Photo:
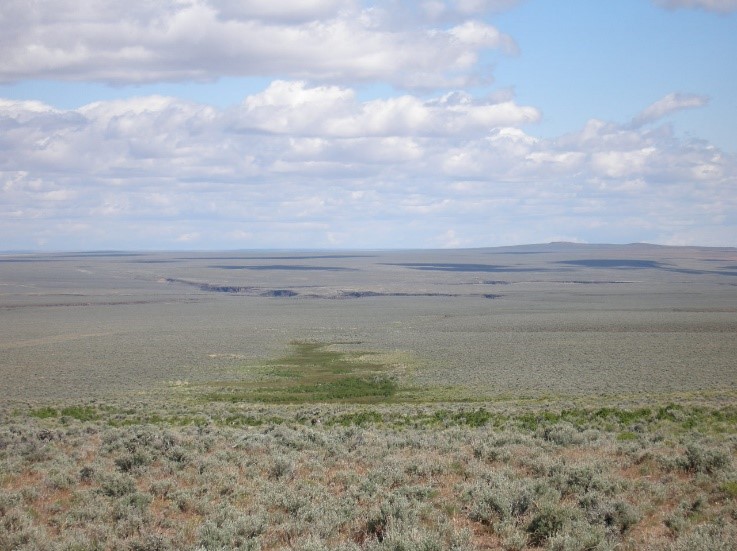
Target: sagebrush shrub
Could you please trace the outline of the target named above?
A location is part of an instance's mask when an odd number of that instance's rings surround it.
[[[688,444],[685,456],[681,459],[680,464],[683,469],[692,472],[708,474],[712,474],[726,467],[730,462],[730,458],[728,453],[721,449],[705,448],[697,444]]]

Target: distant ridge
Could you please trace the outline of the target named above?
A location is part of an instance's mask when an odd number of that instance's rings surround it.
[[[548,242],[550,243],[526,244],[509,246],[485,247],[484,249],[491,251],[504,252],[513,252],[517,251],[534,252],[567,252],[603,250],[641,251],[652,250],[701,250],[724,251],[737,251],[737,247],[713,246],[685,245],[665,245],[642,242],[637,242],[622,244],[594,243],[583,243],[563,241]]]

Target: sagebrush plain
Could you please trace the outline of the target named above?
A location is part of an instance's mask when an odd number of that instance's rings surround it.
[[[554,244],[502,248],[438,251],[287,252],[283,251],[173,252],[104,252],[0,255],[0,383],[2,426],[0,434],[0,549],[372,549],[733,549],[737,538],[737,250],[726,248]]]

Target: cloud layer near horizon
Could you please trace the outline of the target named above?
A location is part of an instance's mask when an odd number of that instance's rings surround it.
[[[141,235],[152,234],[151,246],[165,248],[181,242],[197,246],[350,246],[375,247],[388,241],[398,246],[458,246],[530,241],[543,232],[551,239],[578,239],[578,230],[612,232],[624,241],[644,233],[663,243],[715,242],[725,227],[734,227],[737,203],[729,185],[737,174],[734,160],[705,142],[676,140],[668,124],[658,124],[662,116],[705,102],[704,97],[670,95],[647,107],[628,124],[590,120],[579,131],[553,139],[538,139],[523,129],[540,117],[536,108],[518,105],[511,96],[477,100],[460,91],[424,98],[412,95],[359,102],[353,89],[335,86],[311,86],[299,81],[277,81],[228,110],[167,97],[153,96],[98,102],[73,110],[58,110],[38,102],[0,101],[0,146],[6,153],[0,161],[0,187],[5,197],[0,232],[27,226],[26,246],[83,242],[116,243],[118,228],[131,224]],[[512,211],[519,222],[502,234],[493,228],[507,227]],[[50,222],[44,231],[32,230],[39,218]],[[704,229],[694,234],[694,224]]]
[[[737,161],[705,140],[681,137],[670,127],[668,117],[686,110],[707,108],[713,99],[697,90],[671,90],[655,102],[651,96],[619,122],[591,118],[572,133],[542,138],[534,130],[545,117],[541,107],[518,102],[513,89],[491,89],[495,60],[512,59],[521,52],[515,38],[489,22],[500,12],[521,7],[521,0],[317,0],[271,3],[252,0],[127,0],[6,0],[0,13],[0,83],[39,81],[112,84],[132,91],[140,83],[215,81],[225,76],[264,77],[269,83],[244,93],[240,103],[225,108],[158,94],[97,101],[66,111],[33,99],[0,101],[0,248],[69,248],[400,247],[475,246],[557,240],[715,244],[732,243],[737,232]],[[652,5],[671,10],[685,8],[713,12],[721,18],[737,9],[736,0],[653,0]],[[368,84],[389,90],[371,100],[362,87]]]

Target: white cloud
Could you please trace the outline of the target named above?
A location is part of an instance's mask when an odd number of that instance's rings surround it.
[[[518,47],[511,37],[500,32],[494,27],[484,23],[476,21],[467,21],[461,25],[452,28],[449,32],[454,37],[461,43],[474,47],[499,48],[509,53],[518,53]]]
[[[455,230],[449,229],[441,235],[436,238],[439,247],[444,248],[456,248],[464,246],[464,240],[458,237]]]
[[[429,99],[408,95],[359,103],[353,90],[334,86],[309,87],[303,82],[274,81],[265,91],[246,98],[241,107],[231,112],[233,128],[243,131],[254,131],[301,136],[325,136],[349,138],[372,136],[429,136],[452,135],[457,137],[484,134],[497,127],[537,122],[540,117],[539,111],[533,107],[519,106],[511,100],[496,102],[494,98],[487,101],[476,101],[467,93],[456,92]]]
[[[514,6],[520,2],[520,0],[455,0],[450,3],[460,12],[466,14],[474,14],[492,11],[493,12],[505,10]]]
[[[488,48],[514,49],[513,40],[486,23],[470,21],[448,30],[441,26],[422,26],[413,21],[398,22],[381,16],[377,7],[361,8],[358,2],[335,0],[314,0],[307,2],[236,2],[232,0],[184,0],[169,2],[98,0],[80,3],[76,0],[39,0],[29,5],[25,0],[5,0],[3,9],[8,15],[0,21],[0,83],[40,78],[125,84],[178,80],[214,80],[225,75],[277,75],[323,81],[381,80],[408,87],[435,87],[458,86],[473,80],[479,54]]]
[[[9,100],[0,98],[0,110],[4,116],[22,122],[26,119],[22,117],[33,117],[39,114],[52,112],[56,111],[52,107],[38,101]]]
[[[701,234],[714,241],[737,234],[737,160],[703,141],[680,139],[663,120],[682,110],[706,106],[707,96],[674,92],[660,99],[626,122],[591,120],[567,135],[544,139],[534,135],[541,114],[537,107],[517,104],[511,88],[483,97],[464,91],[489,82],[496,55],[517,53],[515,40],[490,23],[491,15],[519,4],[520,0],[293,0],[266,2],[255,0],[4,0],[0,16],[0,83],[39,79],[121,84],[217,79],[227,75],[270,77],[272,83],[227,110],[163,95],[95,102],[73,110],[58,109],[36,101],[0,100],[0,236],[21,246],[77,246],[64,239],[99,239],[102,246],[116,246],[114,239],[135,239],[152,247],[233,244],[261,246],[358,246],[479,245],[559,236],[606,235],[609,241],[648,231],[655,241],[681,240],[691,226],[710,227]],[[737,11],[737,0],[652,0],[666,9],[691,8],[723,13]],[[401,89],[390,97],[364,100],[362,95],[377,92],[364,83],[378,83],[377,89]],[[706,82],[703,87],[716,97],[718,90]]]
[[[0,231],[6,246],[35,247],[42,241],[50,248],[127,247],[136,242],[150,247],[295,246],[433,246],[456,243],[471,246],[538,240],[543,236],[603,236],[606,241],[661,240],[685,233],[682,221],[710,227],[713,244],[736,229],[737,160],[705,142],[679,140],[667,126],[621,124],[592,120],[576,132],[553,139],[540,139],[521,126],[540,117],[536,110],[518,105],[509,97],[480,100],[458,92],[426,98],[410,95],[361,102],[352,88],[277,81],[232,109],[221,109],[169,97],[154,96],[98,102],[73,110],[59,110],[34,102],[0,101]],[[653,121],[684,102],[673,100],[651,117]],[[95,233],[71,232],[76,223],[95,227]]]
[[[422,15],[431,20],[444,19],[464,18],[489,13],[494,13],[504,11],[513,7],[520,3],[520,0],[428,0],[419,3],[420,8]]]
[[[709,100],[707,96],[691,94],[671,93],[652,104],[635,117],[632,122],[633,126],[637,127],[657,121],[672,113],[686,109],[697,108],[705,106]]]
[[[212,4],[222,19],[240,19],[245,20],[258,19],[268,21],[291,22],[300,22],[316,20],[336,15],[342,10],[355,8],[355,2],[348,0],[280,0],[276,2],[265,2],[261,0],[212,0]]]
[[[176,241],[185,243],[194,242],[198,241],[200,238],[200,234],[196,232],[191,232],[189,233],[184,233],[180,235],[176,238]]]
[[[654,0],[657,4],[669,9],[688,8],[693,8],[722,13],[728,13],[737,11],[737,0]]]
[[[623,151],[616,151],[596,152],[591,155],[591,167],[596,174],[607,178],[622,178],[642,174],[648,163],[650,156],[656,153],[655,147],[644,147],[639,149]]]

